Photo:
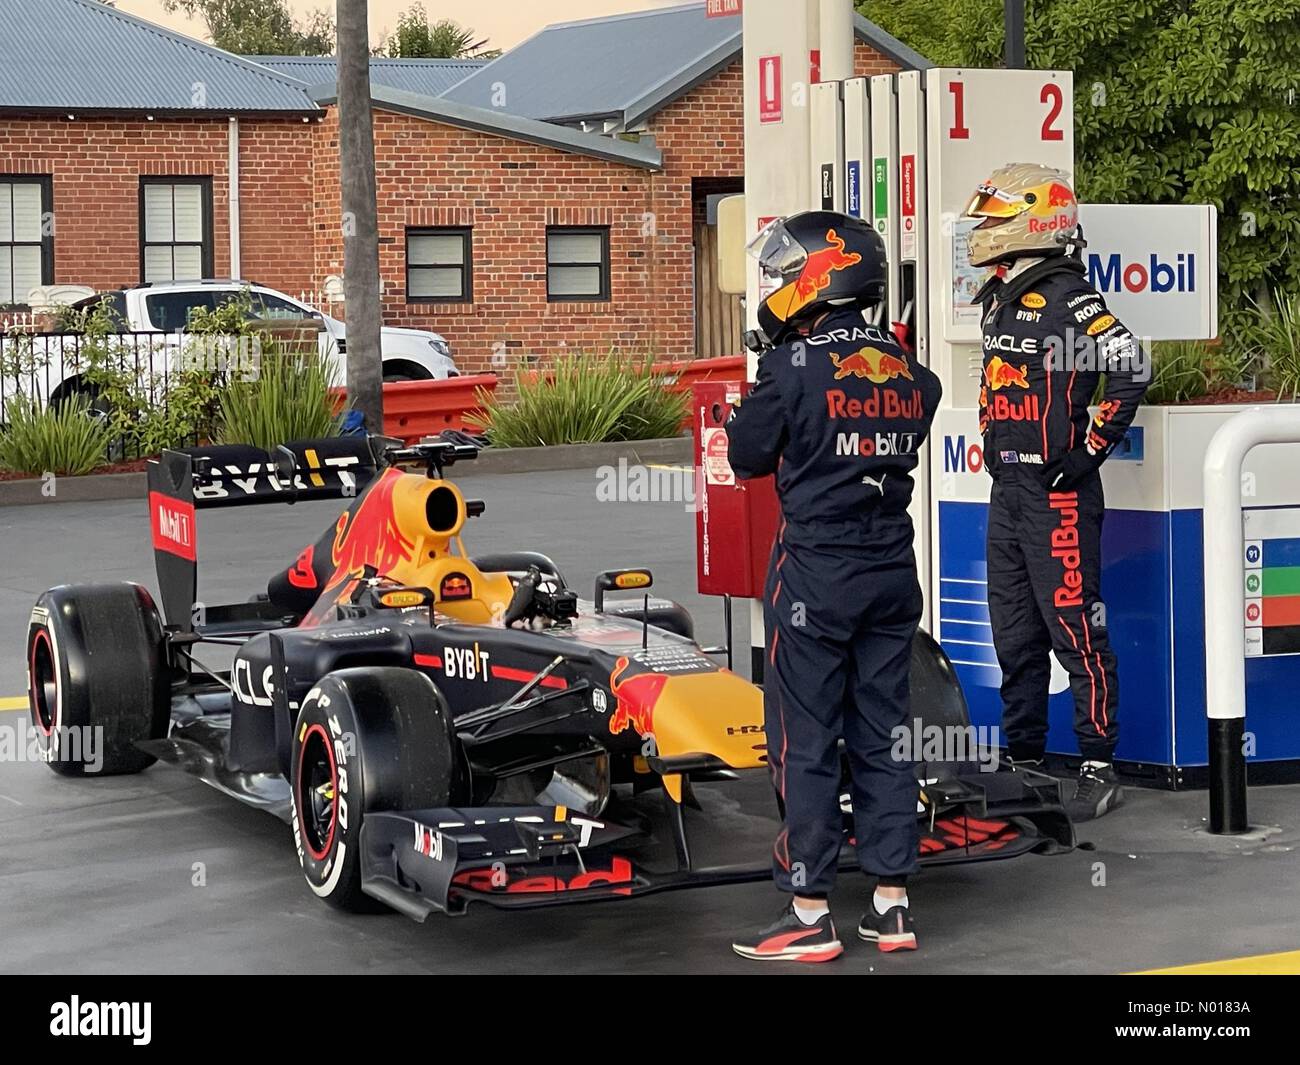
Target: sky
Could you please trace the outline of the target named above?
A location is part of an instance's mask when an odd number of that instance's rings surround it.
[[[686,0],[423,0],[423,6],[431,20],[446,17],[475,30],[478,36],[488,38],[490,47],[506,49],[515,45],[547,24],[652,8],[676,6]],[[205,27],[200,19],[188,19],[181,13],[167,14],[162,0],[115,0],[118,9],[201,39],[206,39]],[[401,13],[417,0],[369,0],[371,36],[376,44],[387,30],[393,30]],[[289,7],[300,17],[315,8],[335,9],[332,0],[289,0]]]

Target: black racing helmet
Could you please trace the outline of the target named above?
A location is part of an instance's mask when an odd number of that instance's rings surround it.
[[[871,307],[881,302],[885,296],[886,254],[883,239],[862,219],[831,211],[807,211],[771,222],[748,245],[749,254],[758,260],[766,279],[779,279],[782,285],[763,299],[758,310],[759,325],[771,344],[780,344],[792,330],[833,306]]]

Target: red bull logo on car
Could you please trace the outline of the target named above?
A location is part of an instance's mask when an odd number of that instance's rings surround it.
[[[653,716],[655,706],[668,679],[667,675],[655,672],[643,672],[630,677],[625,675],[630,663],[626,656],[620,656],[610,676],[610,687],[616,699],[616,708],[609,720],[609,732],[616,735],[631,727],[640,737],[648,737],[653,731]]]
[[[1118,253],[1103,256],[1097,253],[1088,253],[1088,275],[1090,283],[1101,293],[1126,291],[1130,293],[1148,292],[1157,294],[1175,292],[1196,292],[1196,253],[1177,253],[1173,263],[1166,262],[1153,252],[1146,261],[1124,262]]]
[[[800,310],[812,303],[818,293],[830,286],[830,274],[861,262],[861,256],[857,253],[845,253],[845,241],[831,228],[826,234],[827,248],[809,254],[800,275],[795,282],[780,289],[767,299],[767,305],[774,315],[782,321],[788,321]]]
[[[362,572],[367,565],[373,566],[381,573],[388,573],[401,561],[409,560],[415,545],[403,535],[397,526],[393,506],[393,494],[401,474],[400,470],[390,467],[352,508],[339,517],[332,549],[332,559],[335,565],[334,575],[328,583],[330,587],[350,575]]]
[[[837,353],[830,353],[830,357],[836,369],[835,380],[841,380],[850,376],[871,381],[877,384],[881,384],[900,376],[910,381],[913,379],[905,358],[870,347],[863,347],[858,351],[846,356],[841,356]]]

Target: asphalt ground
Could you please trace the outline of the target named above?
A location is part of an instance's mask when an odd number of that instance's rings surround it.
[[[99,973],[430,973],[797,972],[808,975],[844,973],[1116,973],[1187,965],[1282,952],[1279,958],[1228,963],[1238,971],[1300,970],[1300,934],[1294,885],[1300,881],[1300,787],[1256,788],[1250,792],[1251,822],[1271,829],[1251,839],[1211,838],[1204,834],[1205,794],[1132,791],[1120,811],[1080,831],[1088,846],[1066,855],[930,869],[916,879],[911,893],[922,946],[917,953],[885,956],[851,936],[870,892],[865,878],[846,875],[831,902],[848,947],[844,958],[824,966],[756,965],[731,954],[731,936],[775,917],[781,902],[769,884],[697,889],[603,903],[507,913],[476,905],[465,918],[432,918],[421,927],[400,916],[353,917],[321,905],[301,880],[288,827],[223,796],[178,769],[160,764],[135,777],[68,780],[31,761],[4,760],[0,773],[0,972]],[[719,603],[694,595],[693,518],[680,503],[600,503],[593,470],[461,478],[468,495],[486,499],[489,509],[465,531],[470,552],[529,548],[549,553],[580,590],[599,569],[627,563],[654,569],[657,593],[677,598],[694,612],[703,641],[722,639]],[[0,508],[0,700],[25,690],[23,643],[30,606],[42,589],[59,582],[132,579],[155,587],[143,501]],[[200,597],[209,602],[242,601],[335,518],[337,503],[202,512],[199,519]],[[768,816],[770,797],[753,785],[706,805],[721,827],[729,816]],[[25,712],[0,712],[0,729],[18,730]],[[748,617],[737,617],[743,645]]]

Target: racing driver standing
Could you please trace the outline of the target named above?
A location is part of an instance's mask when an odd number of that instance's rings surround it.
[[[767,277],[781,284],[762,301],[757,317],[770,348],[759,359],[757,381],[728,424],[730,463],[739,479],[775,474],[782,518],[763,595],[769,658],[764,698],[768,761],[782,806],[783,826],[774,845],[774,876],[778,889],[792,897],[774,924],[734,941],[736,953],[758,960],[826,961],[843,953],[829,909],[843,837],[840,739],[847,747],[856,849],[862,870],[878,879],[874,897],[857,933],[883,950],[915,949],[916,939],[905,886],[918,858],[917,783],[912,764],[891,752],[894,731],[908,725],[910,651],[922,609],[908,508],[918,456],[940,399],[939,379],[910,357],[891,331],[868,325],[863,313],[882,303],[886,273],[884,242],[867,223],[842,214],[815,210],[775,221],[749,246]]]
[[[964,214],[980,221],[969,235],[970,263],[993,271],[973,302],[982,305],[983,372],[979,406],[986,466],[993,479],[987,537],[988,604],[994,644],[1002,673],[1003,727],[1011,766],[1041,767],[1048,733],[1048,701],[1052,651],[1069,675],[1074,703],[1074,726],[1082,759],[1077,788],[1066,807],[1074,822],[1102,816],[1123,800],[1112,762],[1118,736],[1116,659],[1110,644],[1100,586],[1103,491],[1098,469],[1124,436],[1145,393],[1147,380],[1138,343],[1085,277],[1076,195],[1061,171],[1023,162],[1002,167],[979,186]],[[1095,416],[1088,409],[1103,372],[1105,387]]]

